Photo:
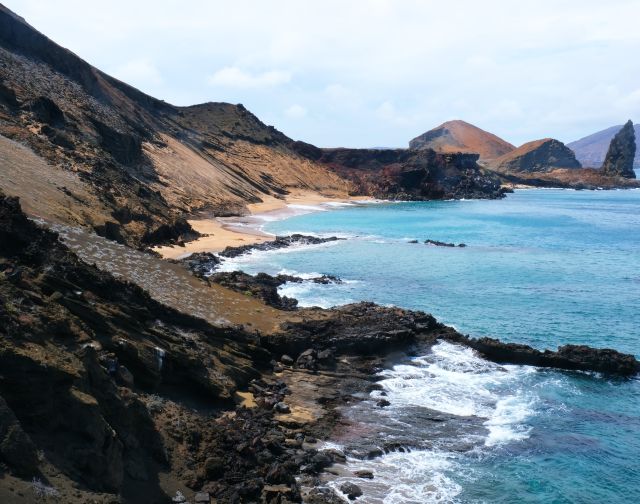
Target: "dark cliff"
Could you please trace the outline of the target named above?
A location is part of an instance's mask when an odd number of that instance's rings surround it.
[[[633,168],[636,149],[635,133],[633,124],[630,119],[614,137],[611,142],[604,161],[602,168],[603,173],[612,176],[619,176],[627,178],[636,178]]]
[[[478,155],[461,153],[438,153],[431,149],[415,150],[395,149],[391,150],[359,149],[323,149],[318,160],[342,177],[351,181],[354,186],[353,195],[372,195],[378,198],[409,200],[478,198],[499,198],[503,196],[498,178],[482,169],[477,163]]]

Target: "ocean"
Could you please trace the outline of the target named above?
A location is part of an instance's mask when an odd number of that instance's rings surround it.
[[[281,294],[297,298],[302,306],[334,306],[363,300],[425,311],[466,334],[525,343],[541,349],[575,342],[640,355],[640,191],[581,191],[542,189],[519,190],[498,201],[479,200],[338,205],[305,209],[310,212],[283,220],[264,220],[263,230],[280,235],[296,232],[347,238],[338,242],[255,253],[225,262],[224,269],[313,276],[327,273],[344,279],[343,284],[289,284],[281,287]],[[591,373],[566,372],[523,366],[500,366],[483,360],[468,349],[440,342],[427,354],[409,358],[380,374],[382,389],[363,402],[342,410],[366,435],[333,440],[329,445],[348,452],[347,471],[326,483],[337,488],[347,480],[358,484],[365,492],[359,503],[489,502],[619,503],[640,501],[640,379],[616,379]],[[363,460],[358,451],[366,446],[399,447],[371,460]],[[360,469],[373,471],[373,480],[354,478],[350,472]],[[453,248],[423,244],[428,239],[467,245]],[[382,396],[391,403],[386,409],[375,406]]]

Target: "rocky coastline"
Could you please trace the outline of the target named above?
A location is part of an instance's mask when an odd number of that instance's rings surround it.
[[[39,491],[51,492],[66,502],[137,502],[142,494],[150,502],[298,502],[304,497],[307,502],[339,502],[340,497],[318,484],[321,471],[343,460],[343,454],[318,449],[318,440],[327,439],[344,422],[336,408],[363,400],[375,387],[375,374],[404,355],[425,351],[441,339],[472,347],[489,360],[631,376],[640,370],[640,365],[633,356],[581,346],[541,352],[526,346],[464,336],[425,313],[361,303],[330,309],[290,309],[293,317],[268,334],[241,327],[219,327],[160,305],[139,287],[119,280],[81,261],[52,234],[27,219],[15,198],[0,198],[1,341],[0,418],[0,461],[7,485],[0,486],[0,496],[6,501]],[[223,277],[252,289],[298,279],[231,274]],[[374,450],[366,456],[374,457],[383,452]],[[324,276],[317,281],[339,281]]]

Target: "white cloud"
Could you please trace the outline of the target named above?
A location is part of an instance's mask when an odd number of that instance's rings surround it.
[[[307,109],[300,105],[294,104],[285,109],[284,113],[286,117],[294,119],[299,119],[305,117],[307,114]]]
[[[33,26],[98,67],[115,73],[118,77],[176,104],[186,105],[209,100],[242,103],[262,119],[279,127],[286,125],[285,134],[321,145],[367,146],[374,145],[406,145],[408,139],[451,118],[462,118],[517,144],[546,135],[569,141],[640,115],[638,87],[640,40],[640,0],[532,0],[516,3],[510,0],[453,0],[449,3],[418,0],[371,0],[355,2],[340,0],[279,0],[277,10],[271,3],[258,0],[192,0],[188,2],[112,0],[100,3],[77,0],[1,0]],[[294,121],[284,112],[295,103],[313,111],[313,120]],[[163,69],[155,74],[152,63]]]
[[[234,66],[232,67],[225,67],[217,71],[212,75],[208,79],[209,84],[216,86],[223,86],[237,88],[263,88],[276,86],[290,82],[291,78],[290,72],[274,70],[253,74]]]

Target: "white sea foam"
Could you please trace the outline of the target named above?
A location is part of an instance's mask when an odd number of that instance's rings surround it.
[[[485,444],[489,446],[527,438],[530,430],[525,421],[533,414],[535,401],[531,392],[525,392],[517,388],[519,382],[525,374],[533,372],[533,368],[522,366],[500,366],[481,359],[471,349],[445,342],[441,342],[433,347],[431,354],[413,359],[411,364],[398,365],[381,373],[384,379],[380,382],[392,407],[420,406],[447,413],[462,416],[475,416],[486,419],[485,425],[489,432]],[[374,392],[376,398],[379,392]]]
[[[268,270],[271,263],[270,258],[275,254],[284,254],[297,253],[301,251],[335,246],[342,242],[338,241],[329,241],[331,242],[318,243],[314,244],[302,242],[296,243],[285,248],[269,250],[253,250],[245,254],[232,258],[223,258],[223,262],[219,266],[217,271],[226,272],[238,270],[251,270],[251,265],[256,264],[261,264],[260,270],[272,274],[282,268]]]
[[[373,460],[348,459],[348,467],[349,471],[366,470],[374,472],[374,479],[368,480],[342,476],[330,481],[329,485],[348,502],[338,488],[348,481],[355,483],[363,489],[364,496],[359,500],[368,504],[395,504],[451,502],[461,491],[460,485],[454,481],[450,475],[456,469],[457,465],[453,454],[431,450],[421,451],[407,452],[391,452]]]
[[[311,281],[307,281],[299,283],[287,283],[278,288],[278,293],[283,296],[297,299],[299,307],[307,307],[318,306],[323,308],[327,308],[347,304],[354,301],[347,296],[346,292],[337,294],[334,289],[338,289],[344,285],[329,285],[317,284]],[[327,289],[332,289],[331,295],[328,295]]]

